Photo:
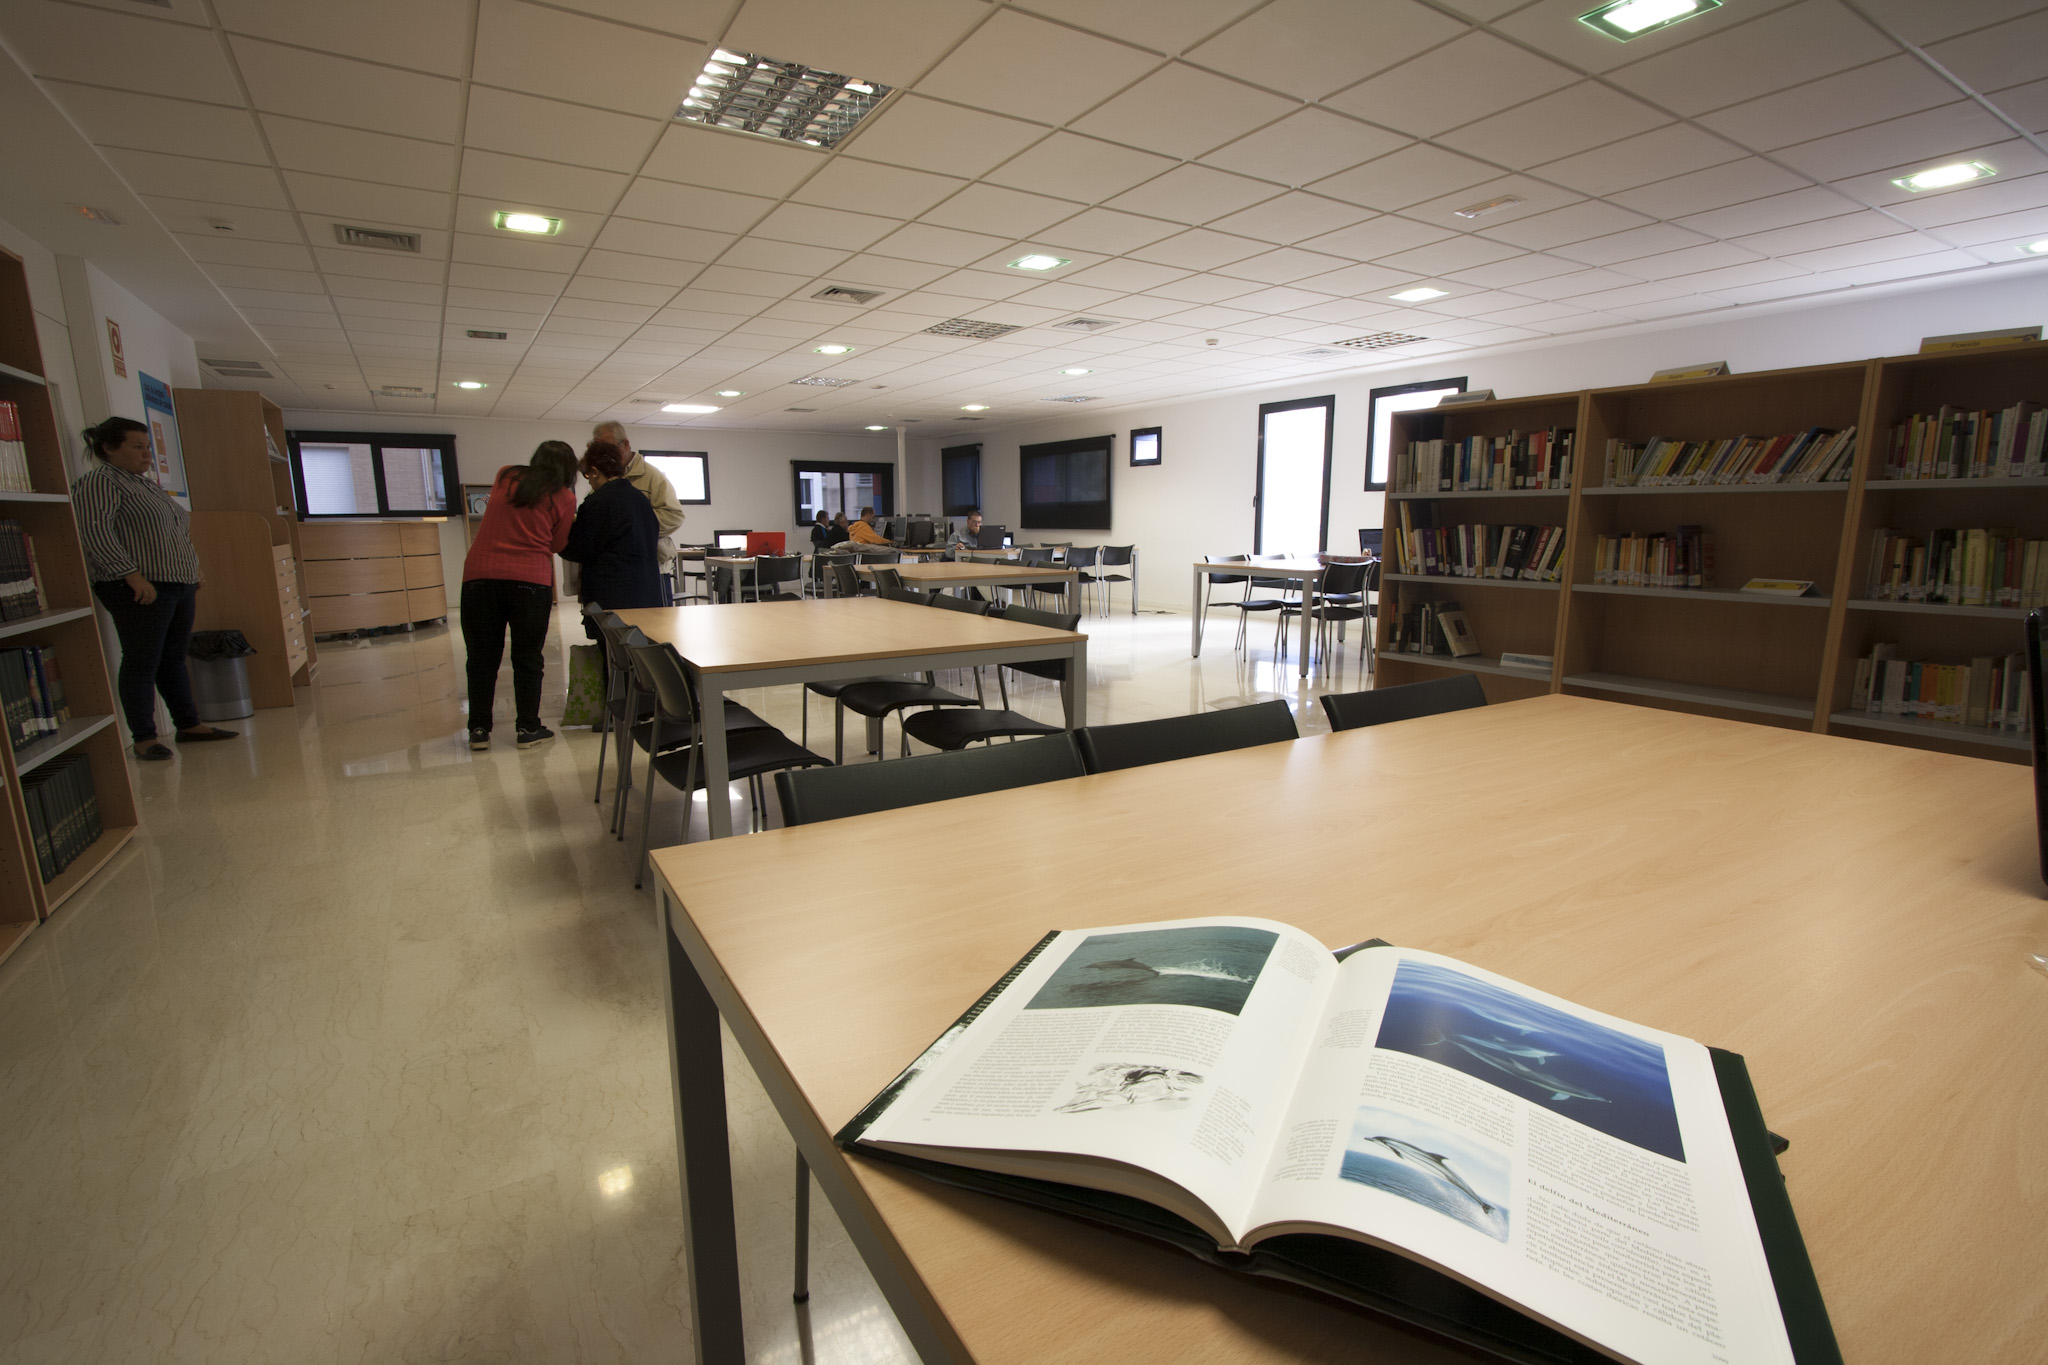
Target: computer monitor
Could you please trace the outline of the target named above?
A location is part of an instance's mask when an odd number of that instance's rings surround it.
[[[1369,554],[1376,558],[1381,557],[1384,537],[1384,528],[1361,528],[1359,532],[1360,550],[1361,554]]]
[[[930,547],[934,542],[934,526],[930,519],[912,519],[907,524],[902,542],[906,547],[915,548]]]
[[[1007,547],[1010,538],[1004,527],[984,525],[976,534],[976,548],[984,550],[993,550]]]
[[[714,532],[714,543],[719,550],[729,552],[744,552],[750,532],[746,530],[719,530]]]
[[[764,555],[782,556],[785,552],[785,532],[750,532],[745,535],[744,552],[749,557]]]

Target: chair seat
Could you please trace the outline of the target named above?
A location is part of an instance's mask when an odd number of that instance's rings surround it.
[[[839,693],[838,701],[848,709],[868,718],[881,718],[894,711],[913,706],[943,706],[978,707],[982,704],[975,698],[963,696],[924,682],[883,682],[860,683]]]
[[[728,735],[744,731],[776,728],[747,708],[729,700],[726,703],[726,730]],[[662,726],[663,749],[680,748],[691,742],[695,727],[670,718]],[[652,718],[635,725],[632,730],[633,738],[641,750],[645,751],[651,742],[654,725]]]
[[[830,760],[807,749],[773,729],[750,729],[727,734],[727,761],[729,778],[736,781],[791,767],[832,766]],[[652,761],[656,771],[672,786],[682,790],[690,777],[688,747],[654,755]],[[700,765],[694,776],[694,789],[704,788],[704,774]]]
[[[920,680],[908,675],[880,675],[872,677],[843,679],[835,681],[805,683],[807,692],[829,698],[836,698],[849,687],[868,683],[893,682],[914,683]]]
[[[1251,599],[1249,600],[1215,604],[1215,605],[1234,607],[1242,611],[1256,611],[1293,610],[1295,604],[1274,599]]]
[[[923,743],[945,751],[955,751],[977,741],[1061,733],[1062,727],[1038,721],[1015,711],[977,708],[967,709],[954,708],[921,712],[905,718],[903,725],[905,732]]]

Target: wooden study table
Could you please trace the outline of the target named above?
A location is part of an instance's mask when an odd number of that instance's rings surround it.
[[[1302,598],[1299,628],[1299,677],[1305,680],[1309,674],[1310,651],[1310,627],[1308,599],[1327,566],[1314,559],[1255,558],[1249,562],[1197,560],[1193,566],[1193,615],[1191,655],[1199,658],[1205,622],[1207,575],[1217,573],[1267,578],[1298,580],[1298,589]]]
[[[1336,946],[1374,936],[1455,956],[1591,1007],[1745,1054],[1769,1126],[1792,1142],[1780,1163],[1846,1359],[1876,1365],[2035,1360],[2047,1329],[2048,979],[2026,965],[2048,927],[2036,859],[2030,774],[2011,765],[1558,695],[655,853],[666,948],[701,1359],[742,1360],[718,1025],[722,1013],[924,1361],[1277,1363],[1470,1361],[1335,1302],[1214,1269],[1171,1250],[843,1154],[829,1138],[1048,929],[1236,912],[1272,914]],[[886,879],[817,898],[814,873],[885,847],[942,848],[976,880],[972,907],[905,897]]]
[[[859,564],[855,572],[872,581],[876,568],[896,568],[904,587],[932,591],[964,587],[1035,587],[1063,583],[1071,594],[1078,581],[1079,571],[1071,568],[973,563],[906,564],[895,566]]]
[[[696,684],[702,714],[720,716],[726,694],[749,688],[1066,657],[1080,685],[1062,688],[1069,729],[1086,725],[1086,635],[870,597],[848,597],[763,605],[700,605],[622,610],[620,617],[655,640],[674,644]],[[707,792],[722,792],[729,779],[724,726],[705,726],[703,745]],[[708,801],[711,836],[716,840],[732,833],[729,802]]]

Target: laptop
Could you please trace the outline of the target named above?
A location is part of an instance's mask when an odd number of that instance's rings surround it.
[[[1010,544],[1010,537],[1005,528],[985,525],[976,534],[976,549],[993,550],[1007,548]]]
[[[1359,532],[1361,554],[1369,554],[1376,558],[1381,557],[1384,537],[1384,528],[1361,528]]]
[[[750,557],[765,555],[782,556],[785,552],[785,532],[747,532],[744,541],[744,554]]]
[[[751,533],[746,531],[717,531],[715,535],[715,545],[718,550],[728,554],[744,552]]]

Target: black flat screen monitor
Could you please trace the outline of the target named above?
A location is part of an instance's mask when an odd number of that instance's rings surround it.
[[[1369,554],[1376,558],[1381,557],[1383,545],[1384,533],[1383,528],[1361,528],[1359,532],[1360,553]]]
[[[928,519],[912,519],[907,524],[902,542],[906,547],[915,548],[927,547],[933,544],[934,536],[933,522]]]
[[[1020,488],[1020,524],[1023,529],[1111,530],[1113,525],[1110,451],[1114,437],[1100,437],[1022,446],[1019,452]]]

